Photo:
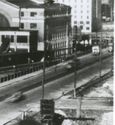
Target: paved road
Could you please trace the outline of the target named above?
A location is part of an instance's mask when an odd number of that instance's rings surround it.
[[[43,74],[41,69],[40,71],[29,74],[15,79],[5,82],[0,84],[0,97],[6,96],[5,97],[9,96],[17,91],[19,91],[30,86],[37,87],[35,86],[41,85],[42,80],[42,76]],[[61,73],[64,72],[65,74],[65,70],[67,72],[66,64],[65,66],[62,62],[63,65],[58,65],[56,69],[56,73],[55,71],[55,67],[54,69],[55,66],[51,67],[47,69],[47,78],[51,77],[49,78],[52,79],[50,78],[58,75],[56,74],[60,74],[61,71]],[[91,63],[92,65],[92,61],[94,64],[96,60],[99,60],[99,57],[98,56],[94,56],[91,54],[87,54],[89,55],[86,55],[79,57],[80,62],[81,66],[81,68],[85,66],[90,64]],[[103,52],[103,56],[105,57],[110,56],[107,54],[109,54],[105,49]],[[99,67],[100,66],[96,67],[99,68]],[[8,91],[9,90],[11,91]]]
[[[35,106],[38,104],[41,98],[41,95],[42,91],[41,87],[38,87],[26,93],[26,98],[25,100],[18,103],[6,103],[5,101],[0,103],[0,123],[1,125],[7,121],[21,114],[20,110],[25,110],[31,107],[31,108]],[[63,91],[71,90],[73,87],[74,73],[72,73],[68,75],[56,80],[49,83],[50,84],[45,85],[45,98],[57,98],[61,96]],[[79,85],[86,83],[90,79],[97,75],[99,75],[99,63],[97,63],[78,71],[76,78],[77,76],[77,86],[81,86]],[[103,69],[102,73],[104,73],[108,71],[110,71],[111,67],[113,62],[112,57],[109,57],[109,58],[104,61],[103,60],[102,69]],[[28,79],[27,82],[29,82]]]

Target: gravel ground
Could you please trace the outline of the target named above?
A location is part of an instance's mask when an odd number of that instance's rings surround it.
[[[101,111],[103,110],[99,111],[89,110],[83,110],[85,111],[81,111],[81,117],[90,118],[88,117],[92,118],[96,118],[95,119],[94,121],[77,121],[77,124],[75,121],[71,123],[73,123],[73,125],[113,125],[113,111]],[[102,83],[99,84],[94,87],[91,88],[90,91],[89,91],[84,95],[87,97],[113,97],[113,77],[110,78]],[[76,110],[67,110],[63,111],[66,112],[67,116],[71,117],[75,117],[76,112],[74,111]]]
[[[102,83],[104,84],[98,85],[97,87],[93,87],[89,90],[91,91],[89,92],[84,96],[89,97],[113,97],[113,77],[110,78],[106,81]]]

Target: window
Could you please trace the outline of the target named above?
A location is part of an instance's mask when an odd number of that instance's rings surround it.
[[[35,23],[31,23],[30,26],[30,28],[34,29],[32,28],[37,28],[37,24]]]
[[[87,27],[86,26],[86,30],[89,30],[91,28]]]
[[[77,21],[74,21],[74,24],[77,24]]]
[[[89,19],[89,16],[87,16],[87,19]]]
[[[24,16],[24,12],[21,12],[21,16]]]
[[[31,16],[33,17],[37,15],[37,13],[35,12],[31,12],[30,15]]]
[[[20,26],[23,30],[24,27],[24,23],[21,23]]]
[[[27,36],[17,36],[17,42],[20,43],[27,43]]]
[[[89,24],[91,22],[87,21],[86,20],[86,24]]]
[[[80,27],[81,31],[83,28],[82,24]]]
[[[9,42],[14,42],[14,36],[11,35],[11,41]]]
[[[83,24],[83,21],[80,21],[80,24]]]

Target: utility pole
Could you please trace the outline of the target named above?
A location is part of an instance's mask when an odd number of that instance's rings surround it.
[[[99,53],[100,51],[99,58],[99,76],[101,79],[102,71],[102,18],[101,20],[101,34],[99,44]]]
[[[77,78],[76,80],[77,73],[77,69],[76,71],[77,67],[76,63],[77,57],[77,52],[76,47],[77,33],[77,26],[74,26],[73,28],[72,35],[73,43],[73,47],[74,59],[73,58],[74,62],[74,98],[76,98],[76,84]]]
[[[99,76],[101,79],[102,71],[102,32],[101,30],[101,34],[99,46],[100,51],[99,58],[99,63],[100,61],[99,66]]]
[[[48,25],[46,25],[46,33],[44,37],[44,52],[43,57],[44,55],[43,66],[43,73],[42,86],[42,99],[44,99],[44,92],[45,78],[45,72],[46,64],[45,66],[46,60],[46,42],[48,39]]]
[[[74,98],[76,98],[76,86],[77,78],[76,80],[77,73],[77,69],[76,71],[77,67],[76,63],[77,57],[77,53],[75,49],[74,58]]]

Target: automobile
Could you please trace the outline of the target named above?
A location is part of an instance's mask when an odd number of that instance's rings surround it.
[[[8,102],[12,102],[11,103],[19,101],[25,98],[24,97],[24,96],[22,92],[20,91],[15,93],[13,95],[5,100]]]
[[[109,46],[108,48],[108,52],[112,53],[113,51],[113,50],[112,46]]]
[[[92,49],[92,54],[95,55],[99,55],[100,52],[98,44],[97,46],[93,46]]]

